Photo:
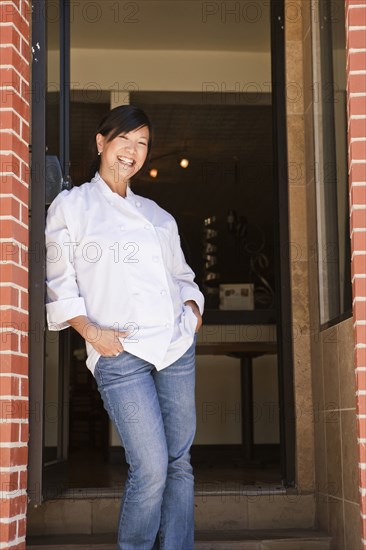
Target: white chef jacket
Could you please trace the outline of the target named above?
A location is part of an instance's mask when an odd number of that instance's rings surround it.
[[[47,291],[46,313],[49,330],[61,330],[70,326],[67,320],[82,314],[102,328],[112,328],[130,333],[126,338],[120,338],[124,350],[151,363],[159,370],[169,366],[191,346],[198,320],[190,306],[183,303],[188,300],[195,300],[202,315],[204,308],[204,297],[194,280],[195,275],[187,264],[181,247],[177,224],[174,217],[152,200],[135,194],[128,185],[125,198],[112,191],[97,171],[91,181],[60,193],[49,206],[46,225],[47,275],[46,285]],[[93,372],[100,355],[90,343],[86,341],[87,358],[86,365]]]

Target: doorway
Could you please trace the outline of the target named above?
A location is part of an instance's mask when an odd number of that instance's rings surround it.
[[[88,139],[103,112],[118,104],[129,102],[145,109],[157,131],[151,167],[159,171],[156,179],[149,172],[132,184],[135,193],[151,198],[174,215],[181,230],[182,246],[187,260],[197,275],[196,280],[201,287],[205,286],[206,308],[204,319],[206,339],[197,358],[197,392],[198,430],[192,452],[197,484],[225,487],[241,484],[291,485],[294,480],[294,443],[291,425],[284,423],[286,410],[293,401],[291,391],[292,365],[284,361],[284,347],[289,356],[289,345],[282,330],[286,313],[280,294],[287,268],[279,252],[280,224],[287,226],[284,203],[279,223],[278,138],[280,131],[274,119],[273,103],[280,100],[272,88],[274,36],[272,25],[282,1],[269,8],[268,2],[240,2],[240,11],[224,12],[222,3],[152,1],[136,4],[134,10],[116,11],[116,3],[104,2],[98,12],[92,12],[91,3],[83,2],[70,15],[72,72],[70,82],[69,172],[74,186],[87,181]],[[76,332],[69,328],[57,351],[58,370],[68,382],[60,399],[65,453],[62,459],[67,466],[59,490],[77,487],[117,487],[122,486],[127,467],[122,467],[123,453],[101,404],[93,379],[85,365],[85,349]],[[253,305],[246,309],[228,309],[220,300],[220,285],[254,285]],[[49,90],[47,114],[48,154],[58,155],[60,126],[48,122],[57,120],[63,95]],[[58,55],[57,22],[48,17],[49,60]],[[207,349],[207,337],[221,326],[218,344],[230,344],[229,348]],[[205,239],[204,228],[210,225],[218,239]],[[48,78],[62,89],[58,75],[52,68]],[[116,82],[113,67],[122,65],[122,77]],[[185,170],[179,165],[182,155],[190,162]],[[83,468],[85,454],[89,457],[90,469]],[[91,24],[100,32],[90,34]],[[242,347],[232,349],[233,341]],[[91,62],[94,71],[87,72]]]

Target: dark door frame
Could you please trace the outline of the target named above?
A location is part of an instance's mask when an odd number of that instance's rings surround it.
[[[272,99],[273,111],[274,181],[275,187],[274,220],[279,222],[274,224],[274,238],[276,254],[275,259],[276,296],[278,359],[279,396],[280,414],[281,467],[284,485],[288,487],[294,486],[296,481],[295,458],[296,441],[295,430],[295,410],[293,364],[292,323],[290,253],[289,246],[290,241],[289,228],[289,205],[287,139],[286,92],[285,35],[285,11],[284,0],[271,0],[271,46],[272,68]]]
[[[32,61],[31,148],[30,217],[29,222],[30,226],[29,247],[30,252],[29,275],[29,375],[29,446],[28,469],[28,495],[32,504],[40,504],[42,499],[44,421],[43,423],[44,407],[45,326],[44,303],[44,282],[46,277],[44,256],[45,196],[44,174],[46,161],[45,157],[46,145],[46,103],[44,98],[45,84],[47,80],[47,54],[46,23],[43,14],[42,0],[35,0],[33,4],[32,23],[32,48],[33,56]]]
[[[59,349],[58,410],[57,421],[58,429],[57,460],[46,465],[44,449],[45,438],[44,417],[47,406],[45,402],[45,372],[46,326],[45,309],[46,293],[45,284],[46,276],[45,233],[46,211],[46,163],[47,145],[46,141],[47,89],[47,9],[44,0],[32,0],[32,58],[31,149],[30,220],[29,311],[29,389],[30,409],[29,428],[28,493],[31,504],[37,505],[65,489],[67,471],[68,437],[68,407],[69,375],[68,363],[70,334],[63,330],[59,335]],[[64,179],[69,177],[69,114],[70,90],[70,0],[59,0],[60,26],[60,116],[59,132],[60,136],[60,164]]]

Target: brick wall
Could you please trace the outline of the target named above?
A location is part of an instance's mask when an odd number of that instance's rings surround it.
[[[349,167],[352,257],[352,275],[354,318],[356,380],[358,432],[359,442],[359,474],[361,514],[363,547],[366,548],[366,152],[366,3],[362,0],[346,0],[347,51],[347,81],[349,133],[348,137],[349,155]]]
[[[28,155],[30,108],[29,103],[30,63],[30,6],[28,0],[1,0],[0,5],[0,306],[1,310],[0,337],[0,548],[25,549],[26,511],[27,500],[26,489],[27,483],[28,399],[28,260],[27,256],[28,238]]]

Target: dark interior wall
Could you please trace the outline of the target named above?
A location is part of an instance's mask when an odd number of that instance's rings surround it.
[[[221,274],[220,283],[238,283],[251,282],[258,283],[258,279],[250,272],[248,246],[258,251],[262,247],[269,261],[268,269],[263,269],[262,273],[274,287],[273,205],[272,146],[272,105],[213,105],[159,104],[139,103],[137,92],[131,101],[144,109],[152,121],[154,132],[154,143],[151,166],[159,170],[158,178],[154,179],[146,173],[133,181],[133,188],[136,193],[150,197],[176,217],[180,231],[183,248],[187,259],[197,275],[197,281],[201,286],[204,274],[203,243],[204,218],[215,216],[217,221],[212,227],[218,230],[218,238],[211,241],[218,246],[216,271]],[[230,233],[227,220],[229,210],[235,210],[238,218],[247,223],[246,240]],[[183,155],[191,161],[187,169],[179,167],[179,160]],[[168,151],[183,153],[165,156]]]
[[[134,183],[133,188],[136,193],[149,197],[174,215],[178,223],[184,252],[187,260],[197,274],[197,281],[201,283],[203,271],[203,238],[204,218],[215,216],[218,221],[211,226],[218,230],[218,237],[209,241],[218,245],[218,259],[217,270],[221,275],[220,283],[234,283],[253,282],[249,272],[249,263],[250,255],[245,249],[246,242],[250,241],[256,251],[260,249],[263,235],[265,240],[263,252],[268,256],[269,262],[268,276],[273,285],[274,280],[273,267],[273,209],[271,165],[264,166],[258,163],[250,167],[240,166],[242,170],[236,182],[231,174],[223,177],[213,171],[212,176],[192,177],[187,169],[178,185],[175,180],[170,183]],[[239,217],[245,218],[248,224],[247,233],[248,241],[239,238],[229,231],[228,220],[228,211],[234,209]],[[204,160],[201,164],[203,174],[205,169]]]

